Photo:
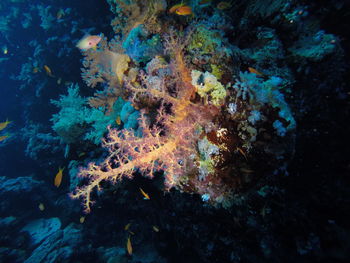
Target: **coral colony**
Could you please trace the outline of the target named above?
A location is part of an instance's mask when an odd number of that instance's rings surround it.
[[[261,178],[287,161],[292,151],[295,122],[282,91],[288,80],[268,74],[264,75],[255,69],[234,73],[232,48],[217,27],[221,20],[215,21],[216,17],[188,24],[188,17],[164,16],[167,11],[166,1],[151,1],[146,5],[139,1],[129,4],[117,0],[115,11],[118,15],[113,23],[116,37],[108,42],[102,35],[94,48],[86,46],[80,49],[85,57],[82,77],[88,85],[99,89],[95,97],[89,99],[89,108],[86,100],[80,97],[78,87],[70,87],[68,96],[62,96],[61,100],[53,103],[62,108],[61,112],[53,117],[55,130],[69,144],[79,139],[84,132],[83,123],[92,123],[92,132],[86,136],[97,144],[102,140],[102,146],[108,150],[108,156],[79,169],[78,176],[85,179],[71,194],[71,198],[83,200],[85,212],[90,212],[93,202],[94,190],[103,191],[101,182],[109,182],[115,184],[124,178],[132,178],[139,174],[152,179],[157,171],[164,175],[164,192],[174,188],[183,192],[199,194],[204,201],[216,206],[230,207],[236,194],[245,192]],[[67,125],[67,117],[64,112],[71,106],[75,120]],[[119,118],[116,126],[114,119]]]

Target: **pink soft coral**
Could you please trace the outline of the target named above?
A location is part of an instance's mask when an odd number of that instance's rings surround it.
[[[126,80],[126,88],[133,95],[132,99],[133,103],[137,103],[139,98],[146,98],[159,102],[160,106],[156,118],[151,123],[146,117],[145,112],[141,111],[140,125],[143,134],[142,138],[135,136],[134,132],[129,130],[118,130],[109,128],[109,133],[107,139],[103,141],[103,146],[109,150],[109,156],[101,164],[90,163],[87,168],[82,168],[79,173],[80,176],[88,179],[88,184],[76,189],[71,198],[82,198],[86,212],[90,212],[92,202],[91,193],[95,188],[100,190],[100,183],[104,181],[117,182],[124,177],[132,178],[136,168],[144,175],[152,178],[155,171],[164,169],[165,175],[165,183],[166,189],[184,184],[181,180],[188,173],[196,169],[197,154],[197,141],[200,135],[199,128],[212,120],[219,110],[213,106],[204,105],[200,102],[195,103],[191,100],[195,93],[195,88],[191,83],[190,73],[183,58],[184,41],[172,32],[165,40],[166,50],[172,50],[171,55],[173,59],[170,67],[172,71],[171,78],[161,78],[160,87],[155,88],[150,83],[147,75],[143,73],[140,75],[141,85],[134,86]]]

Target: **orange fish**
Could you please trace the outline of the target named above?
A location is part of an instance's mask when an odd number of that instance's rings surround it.
[[[186,4],[180,3],[182,4],[177,4],[172,7],[169,9],[169,13],[173,13],[179,8],[185,5]]]
[[[53,75],[51,69],[46,65],[44,65],[43,68],[48,76],[53,77],[55,76]]]
[[[230,2],[223,1],[219,3],[218,2],[217,8],[221,10],[224,10],[230,8],[232,6]]]
[[[37,73],[40,71],[39,67],[34,67],[32,71],[32,73],[36,74]]]
[[[80,50],[85,51],[91,49],[91,48],[96,49],[97,45],[101,40],[102,39],[100,36],[96,35],[88,35],[86,36],[85,36],[77,43],[76,48],[77,46]]]
[[[54,181],[54,185],[57,187],[59,187],[62,181],[62,179],[64,167],[62,168],[60,167],[58,172],[55,177]]]
[[[11,136],[9,135],[2,135],[4,136],[0,136],[0,142],[4,141],[5,140],[9,137]]]
[[[239,147],[237,147],[237,150],[243,155],[246,160],[248,160],[246,155],[243,150]]]
[[[182,6],[178,8],[175,11],[176,14],[179,15],[184,16],[193,14],[192,12],[192,8],[189,6]]]
[[[141,193],[144,197],[145,200],[150,200],[150,198],[148,194],[144,192],[142,188],[139,188]]]
[[[254,68],[250,67],[248,67],[248,71],[251,73],[255,73],[254,74],[262,76],[263,74]]]
[[[126,245],[127,251],[130,256],[132,255],[132,247],[130,237],[130,235],[127,240],[127,244]]]
[[[0,123],[0,131],[6,128],[8,125],[9,124],[12,122],[7,120],[4,122]]]

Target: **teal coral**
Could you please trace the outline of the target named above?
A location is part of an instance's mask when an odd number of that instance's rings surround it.
[[[289,106],[285,100],[284,96],[280,90],[283,81],[281,78],[272,76],[268,80],[264,80],[253,73],[241,72],[240,75],[240,80],[235,83],[234,88],[238,90],[239,88],[250,94],[250,103],[256,107],[256,110],[258,110],[265,104],[271,105],[274,108],[279,108],[278,116],[283,119],[287,122],[286,131],[292,130],[296,127],[296,123]]]
[[[59,113],[53,115],[51,120],[53,124],[52,128],[61,138],[63,142],[68,144],[77,142],[80,140],[87,140],[92,142],[95,144],[99,144],[102,137],[107,130],[107,126],[113,124],[115,117],[113,114],[109,115],[105,115],[103,110],[88,107],[87,100],[83,98],[79,95],[79,85],[72,86],[68,88],[68,95],[60,95],[60,100],[52,100],[51,102],[55,105],[60,108]]]
[[[160,36],[156,34],[150,37],[147,36],[149,35],[143,26],[139,25],[131,30],[127,37],[121,46],[126,50],[126,52],[134,61],[139,62],[146,62],[150,60],[157,55],[162,54],[162,46]]]

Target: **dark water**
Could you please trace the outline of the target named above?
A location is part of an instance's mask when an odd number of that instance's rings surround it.
[[[0,228],[0,262],[258,262],[348,262],[350,257],[349,135],[349,37],[350,8],[348,1],[298,1],[282,0],[260,1],[188,1],[171,11],[176,1],[96,1],[42,1],[2,0],[0,4]],[[102,37],[94,47],[83,50],[75,46],[85,35]],[[89,193],[85,188],[96,180],[102,191],[92,188],[90,199],[95,203],[84,210],[84,201]],[[102,100],[102,104],[97,106],[90,100],[94,97]],[[103,140],[111,145],[110,152],[100,144]],[[117,136],[107,130],[107,126],[121,133]],[[141,112],[145,114],[146,124],[140,123]],[[87,168],[90,162],[100,166],[95,169]],[[129,163],[133,164],[130,169],[120,172]],[[69,197],[72,193],[78,194],[78,200]],[[97,80],[97,87],[88,87]]]

